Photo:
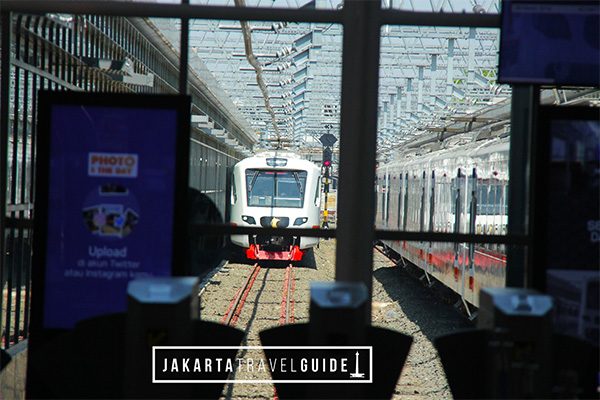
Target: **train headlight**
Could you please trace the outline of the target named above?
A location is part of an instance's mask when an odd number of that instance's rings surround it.
[[[250,216],[243,215],[242,214],[241,219],[248,224],[253,225],[257,224],[256,223],[256,221],[254,217]]]
[[[267,165],[273,167],[283,167],[287,165],[288,160],[284,158],[267,158],[266,161]]]
[[[296,226],[302,225],[308,221],[308,218],[306,217],[298,217],[300,218],[296,218],[293,225]]]

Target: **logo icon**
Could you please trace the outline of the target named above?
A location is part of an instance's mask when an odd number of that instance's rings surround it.
[[[365,374],[360,372],[359,369],[359,354],[358,350],[355,354],[355,372],[350,374],[350,377],[353,378],[364,378],[365,376]]]

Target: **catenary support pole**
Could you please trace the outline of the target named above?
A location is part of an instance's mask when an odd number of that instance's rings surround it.
[[[185,17],[181,17],[181,34],[180,47],[179,90],[179,94],[183,95],[187,94],[188,76],[189,43],[189,18]],[[189,0],[181,0],[181,3],[185,5],[189,5]]]

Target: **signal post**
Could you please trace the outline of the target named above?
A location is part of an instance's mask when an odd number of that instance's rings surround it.
[[[331,179],[330,168],[331,170],[332,162],[333,146],[337,140],[335,136],[329,133],[322,135],[319,139],[323,145],[323,156],[322,160],[323,176],[324,207],[323,214],[323,219],[322,228],[328,228],[328,196]]]

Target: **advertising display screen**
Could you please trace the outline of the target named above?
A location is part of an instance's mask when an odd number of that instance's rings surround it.
[[[498,83],[519,83],[565,85],[596,86],[600,85],[600,3],[596,0],[502,0],[502,21]]]
[[[45,209],[35,216],[44,219],[38,226],[46,233],[38,241],[43,258],[43,301],[33,305],[43,310],[42,329],[71,329],[78,321],[95,316],[125,311],[127,303],[126,287],[130,280],[143,277],[171,276],[179,240],[174,236],[177,217],[175,211],[182,192],[178,179],[185,175],[187,154],[185,148],[189,136],[180,122],[190,117],[186,98],[168,96],[111,95],[42,93],[40,99],[40,132],[47,137],[41,147],[40,163],[48,167],[46,173],[41,172],[40,196],[47,196]],[[187,188],[187,180],[183,177],[183,186]]]
[[[558,332],[581,337],[598,344],[600,298],[599,293],[600,269],[600,109],[568,107],[542,107],[540,114],[540,129],[541,145],[537,176],[543,176],[536,202],[542,209],[536,221],[536,237],[540,242],[540,257],[544,263],[544,276],[539,278],[547,293],[553,296],[555,301],[555,326]]]

